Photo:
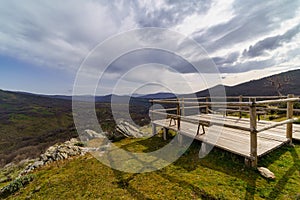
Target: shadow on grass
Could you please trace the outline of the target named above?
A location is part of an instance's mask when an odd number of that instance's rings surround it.
[[[269,195],[267,199],[275,199],[278,195],[285,187],[285,186],[289,180],[295,172],[296,171],[298,171],[300,175],[300,159],[298,154],[295,149],[296,148],[290,147],[288,148],[293,158],[293,163],[294,163],[285,173],[282,177],[277,183],[273,189],[273,190]]]
[[[245,199],[254,199],[254,197],[257,192],[257,188],[256,184],[257,180],[260,176],[257,170],[245,167],[243,157],[215,148],[203,159],[199,159],[198,155],[201,142],[197,141],[194,141],[185,153],[175,162],[173,164],[189,172],[195,170],[200,166],[214,170],[242,180],[247,184],[246,188]],[[261,166],[268,167],[282,156],[282,155],[289,151],[293,157],[294,165],[290,167],[281,179],[277,181],[275,186],[268,195],[267,199],[275,199],[281,192],[295,171],[300,170],[300,163],[299,156],[293,147],[283,146],[280,148],[275,150],[259,159],[259,165]],[[144,147],[143,152],[149,152],[157,150],[170,142],[170,139],[165,141],[160,137],[154,137],[134,142],[129,144],[123,145],[122,148],[129,151],[133,147],[137,145],[141,145]],[[183,180],[181,180],[164,172],[164,168],[157,173],[162,177],[170,181],[178,184],[182,187],[192,189],[196,196],[203,199],[215,199],[217,198],[212,196],[202,189]],[[130,186],[129,181],[134,178],[135,174],[128,179],[121,178],[123,173],[116,170],[115,173],[120,181],[120,187],[125,188],[137,199],[147,199],[144,195],[140,193]]]

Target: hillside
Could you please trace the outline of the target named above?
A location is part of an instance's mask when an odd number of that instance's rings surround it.
[[[70,138],[76,136],[76,133],[73,127],[73,122],[70,102],[56,99],[51,99],[36,95],[15,93],[14,92],[0,91],[0,159],[0,166],[1,166],[12,161],[19,161],[26,158],[32,158],[38,156],[44,149],[53,144]]]
[[[47,97],[43,96],[25,93],[13,92],[4,91],[0,90],[0,167],[13,161],[17,162],[27,158],[34,158],[41,154],[46,148],[58,142],[62,142],[78,135],[74,126],[72,112],[72,101]],[[104,130],[108,132],[113,139],[114,135],[115,123],[112,116],[110,103],[96,103],[96,110],[99,122]],[[136,123],[147,124],[149,121],[147,114],[147,107],[148,103],[143,102],[139,104],[132,102],[130,104],[130,112],[131,116]],[[124,106],[118,104],[119,114],[128,112]]]
[[[148,173],[136,174],[126,173],[112,169],[102,164],[97,160],[89,155],[70,160],[60,161],[41,168],[33,173],[34,180],[25,187],[16,193],[8,197],[8,199],[130,199],[128,200],[137,199],[207,199],[300,199],[300,178],[299,174],[300,162],[298,155],[300,154],[300,147],[299,142],[294,148],[285,146],[260,159],[260,164],[267,167],[276,174],[276,179],[272,181],[266,179],[260,176],[256,170],[244,167],[243,158],[215,148],[210,154],[203,159],[199,159],[198,154],[200,145],[196,140],[191,146],[187,152],[174,163],[160,170]],[[134,152],[149,152],[154,150],[167,144],[171,140],[165,141],[160,137],[156,136],[149,139],[125,139],[114,144],[126,150]]]
[[[257,80],[254,80],[233,86],[224,86],[226,91],[226,96],[237,96],[241,95],[248,96],[270,96],[279,95],[280,92],[283,95],[291,94],[300,95],[300,70],[294,70],[274,75]],[[199,96],[208,96],[209,94],[208,90],[204,90],[196,93],[198,97]],[[221,86],[216,86],[217,88]]]

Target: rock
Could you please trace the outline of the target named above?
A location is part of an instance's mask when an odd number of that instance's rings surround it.
[[[88,141],[92,139],[99,138],[104,138],[106,137],[106,133],[105,132],[101,133],[98,133],[92,130],[86,129],[88,130],[85,130],[83,134],[80,135],[81,140],[84,141]]]
[[[266,178],[271,179],[275,179],[276,178],[273,172],[272,172],[268,169],[264,167],[259,167],[257,168],[261,175]]]
[[[61,160],[67,159],[73,156],[80,155],[84,155],[88,152],[97,151],[101,148],[97,147],[98,148],[80,147],[75,145],[80,141],[76,138],[72,138],[72,139],[61,144],[56,144],[48,148],[44,153],[40,155],[38,159],[36,159],[33,163],[26,166],[25,169],[18,175],[20,176],[24,175],[38,168],[47,164],[49,164],[56,161]],[[99,134],[94,131],[89,130],[90,135],[94,137],[99,138],[99,137],[103,138],[103,135]],[[107,146],[104,147],[104,143],[99,147],[103,146],[102,150],[103,150],[109,147]]]
[[[75,144],[79,142],[79,140],[75,138],[71,138],[70,141],[72,144]]]
[[[135,138],[139,138],[147,136],[146,135],[146,134],[140,131],[138,128],[123,120],[119,120],[118,125],[117,123],[116,131],[127,137]]]
[[[37,168],[44,165],[44,162],[42,161],[37,161],[33,163],[32,166],[32,167]]]

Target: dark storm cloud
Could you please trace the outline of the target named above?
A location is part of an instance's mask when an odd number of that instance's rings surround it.
[[[299,33],[300,27],[300,25],[298,25],[293,28],[289,30],[285,33],[284,34],[271,37],[268,37],[258,42],[252,46],[251,45],[247,51],[246,48],[243,52],[243,56],[254,57],[261,56],[267,50],[273,50],[283,45],[283,43],[289,42],[295,35]]]
[[[211,27],[204,31],[202,30],[194,33],[195,39],[205,47],[209,52],[213,52],[218,50],[222,48],[226,48],[232,45],[253,39],[267,34],[277,28],[279,28],[281,22],[294,17],[299,6],[299,1],[287,1],[236,1],[234,4],[234,9],[235,17],[234,17],[226,23],[221,24]],[[279,22],[273,23],[275,18]]]
[[[226,57],[214,57],[212,58],[216,65],[220,66],[221,64],[221,66],[225,64],[230,64],[236,62],[238,57],[239,57],[239,52],[235,52],[230,54]]]
[[[122,74],[131,69],[137,66],[149,63],[156,63],[168,66],[175,71],[179,72],[180,73],[193,73],[197,72],[193,66],[184,59],[174,53],[162,50],[154,49],[141,49],[143,50],[138,50],[130,52],[127,54],[123,55],[117,59],[107,68],[107,72],[110,73],[114,73],[118,72],[118,73]]]
[[[222,73],[240,73],[254,70],[265,69],[275,65],[277,63],[272,59],[266,59],[268,60],[256,61],[250,61],[243,63],[231,64],[227,64],[221,67],[219,67],[219,71]]]

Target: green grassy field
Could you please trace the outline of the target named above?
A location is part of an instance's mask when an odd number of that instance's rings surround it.
[[[160,170],[152,172],[139,174],[124,173],[110,168],[102,164],[96,159],[89,155],[70,160],[61,161],[42,168],[34,172],[35,178],[31,183],[7,199],[300,199],[300,144],[296,143],[295,147],[291,147],[285,146],[265,156],[259,160],[259,165],[269,168],[276,176],[276,180],[268,180],[260,176],[256,170],[244,166],[243,158],[215,148],[210,154],[203,159],[198,159],[199,142],[195,141],[190,147],[187,152],[174,163]],[[126,139],[115,143],[124,149],[130,150],[136,152],[147,152],[152,151],[168,143],[170,141],[163,141],[161,137],[157,136],[149,139]]]

